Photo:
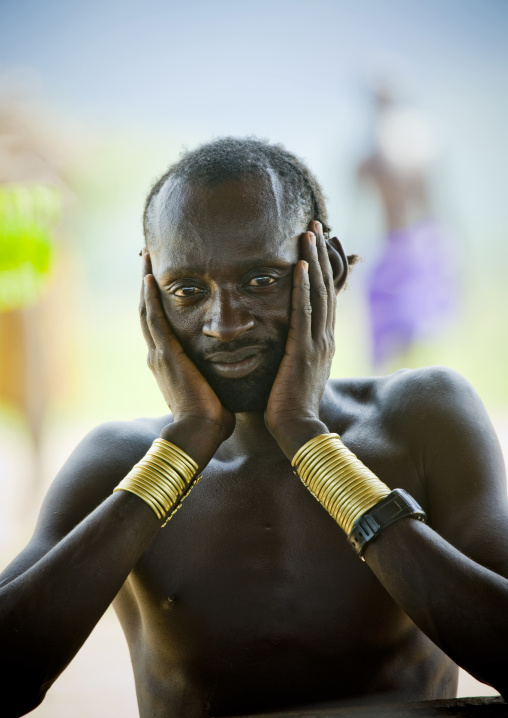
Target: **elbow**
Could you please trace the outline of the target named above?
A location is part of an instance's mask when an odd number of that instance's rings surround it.
[[[25,676],[17,676],[17,682],[13,685],[2,687],[2,716],[5,718],[18,718],[29,713],[39,706],[43,701],[47,691],[33,690],[25,685]]]
[[[504,672],[502,676],[500,676],[498,671],[499,679],[496,675],[490,683],[491,686],[497,690],[500,694],[504,701],[508,703],[508,666],[504,666]]]
[[[41,677],[41,672],[26,665],[20,665],[17,661],[7,664],[2,661],[0,665],[1,679],[1,712],[2,718],[16,718],[23,716],[37,708],[43,701],[49,688],[53,682]]]
[[[508,661],[504,658],[498,661],[492,662],[487,666],[482,666],[479,670],[466,667],[466,670],[472,674],[477,680],[493,688],[498,691],[503,699],[508,703]]]
[[[48,690],[60,673],[55,673],[51,654],[48,650],[48,641],[37,640],[36,632],[31,624],[23,623],[17,612],[15,602],[2,595],[2,608],[0,616],[0,715],[4,718],[16,718],[32,711],[42,703]]]

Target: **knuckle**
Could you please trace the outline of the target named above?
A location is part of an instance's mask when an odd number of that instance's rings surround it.
[[[312,290],[312,294],[316,299],[323,300],[328,298],[328,290],[324,283],[325,282],[321,282],[314,286]]]
[[[163,352],[156,349],[149,351],[147,358],[147,363],[150,369],[155,372],[159,371],[165,364],[165,360]]]
[[[165,355],[163,351],[157,350],[155,353],[154,362],[156,367],[159,369],[165,366],[166,362],[166,360]]]
[[[326,332],[318,341],[319,350],[326,354],[333,353],[335,348],[335,344],[333,336],[331,336]]]
[[[153,335],[154,334],[156,333],[158,328],[156,322],[151,314],[147,313],[146,317],[148,326]]]

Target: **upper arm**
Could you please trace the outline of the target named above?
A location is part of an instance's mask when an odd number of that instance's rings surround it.
[[[472,559],[498,573],[508,577],[508,504],[504,460],[497,436],[483,404],[473,387],[459,374],[448,369],[437,367],[426,370],[420,389],[414,429],[420,434],[421,457],[427,494],[430,525],[448,541]]]
[[[45,555],[111,494],[114,488],[133,466],[146,452],[154,438],[133,423],[121,422],[113,422],[97,427],[84,438],[72,453],[54,480],[43,502],[34,533],[26,548],[13,560],[0,576],[0,585],[6,584],[27,570]]]

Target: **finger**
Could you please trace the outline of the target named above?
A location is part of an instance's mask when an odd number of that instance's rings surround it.
[[[295,341],[300,342],[305,339],[310,340],[312,337],[312,310],[310,296],[310,286],[308,270],[309,268],[308,262],[304,260],[299,260],[295,266],[293,277],[292,308],[290,322],[290,329],[288,337]]]
[[[151,271],[151,264],[149,261],[149,255],[143,248],[142,253],[142,274],[141,293],[139,305],[139,316],[143,335],[148,347],[149,351],[155,349],[155,344],[147,323],[145,293],[145,278]]]
[[[336,297],[332,267],[330,261],[328,254],[328,250],[321,223],[317,221],[310,223],[316,236],[317,250],[324,283],[326,288],[327,296],[327,327],[333,332],[335,324]]]
[[[158,287],[153,274],[147,274],[144,278],[144,295],[146,310],[146,324],[152,338],[155,348],[164,349],[169,346],[170,350],[170,354],[182,351],[181,346],[172,331],[161,305]]]
[[[324,282],[323,274],[319,257],[316,235],[312,232],[306,232],[302,237],[302,257],[308,261],[309,265],[310,296],[312,311],[312,334],[314,338],[320,337],[326,329],[327,325],[328,305],[328,298],[326,286]]]

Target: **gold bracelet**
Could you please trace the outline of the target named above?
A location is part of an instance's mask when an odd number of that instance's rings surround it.
[[[114,492],[124,490],[134,494],[143,500],[154,512],[158,519],[166,519],[163,527],[180,506],[182,501],[201,478],[193,479],[198,468],[196,462],[177,446],[163,439],[156,439],[147,453],[131,470],[114,490]]]
[[[150,494],[146,493],[141,489],[130,486],[131,487],[123,487],[123,491],[124,490],[131,493],[141,498],[147,503],[157,516],[160,519],[160,505],[152,500]]]
[[[186,484],[177,473],[176,474],[172,467],[167,467],[165,472],[157,471],[153,465],[148,465],[146,461],[142,460],[138,465],[139,472],[142,472],[146,477],[150,477],[158,485],[170,485],[170,493],[181,493],[186,489]]]
[[[150,496],[153,503],[156,503],[159,508],[158,514],[160,514],[160,517],[165,516],[170,507],[167,495],[157,487],[153,485],[153,482],[139,471],[138,471],[136,476],[130,475],[128,485],[131,489],[135,488],[141,493]]]
[[[348,535],[351,531],[356,520],[390,493],[390,489],[351,452],[342,442],[338,434],[323,434],[312,438],[297,451],[292,461],[292,465],[298,475],[309,490]]]

